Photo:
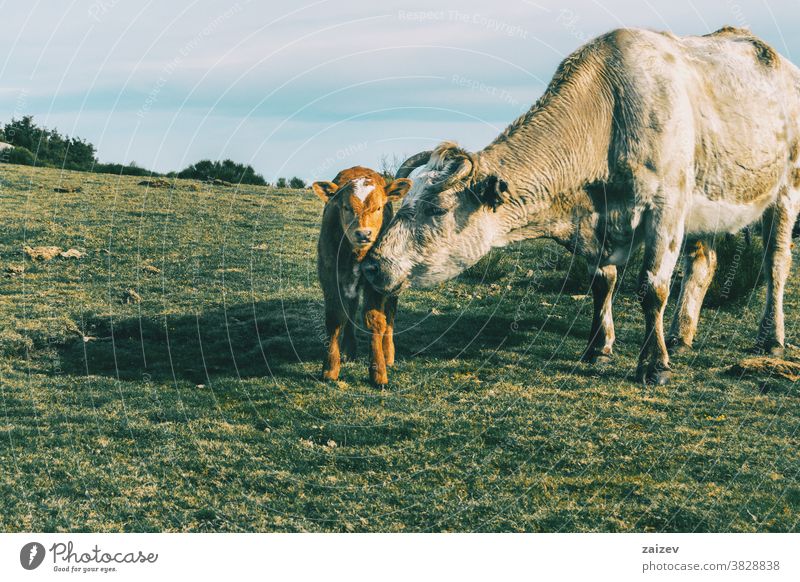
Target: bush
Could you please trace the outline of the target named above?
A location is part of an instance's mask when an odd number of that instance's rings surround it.
[[[298,177],[293,177],[289,182],[289,187],[295,189],[301,189],[306,188],[306,184],[305,181]]]
[[[228,159],[221,161],[202,160],[188,167],[177,174],[177,178],[194,179],[204,181],[220,180],[236,184],[240,183],[245,184],[266,185],[266,180],[249,165],[240,164]]]
[[[287,182],[286,178],[282,177],[281,177],[277,179],[276,184],[276,188],[283,189],[287,188]]]
[[[93,171],[97,173],[136,176],[150,176],[157,177],[160,175],[139,166],[132,161],[130,164],[126,165],[114,163],[109,163],[103,164],[99,163],[95,165]]]
[[[31,151],[24,147],[13,147],[0,152],[0,161],[4,163],[32,166],[36,164],[36,159]]]
[[[57,131],[37,126],[33,121],[33,116],[24,116],[21,120],[14,119],[3,127],[2,134],[5,141],[17,148],[21,148],[29,152],[36,151],[36,161],[38,165],[67,168],[65,169],[90,171],[95,163],[95,149],[93,145],[80,138],[63,136]],[[10,161],[9,163],[26,163],[28,156],[23,152],[18,159],[23,161]]]
[[[385,179],[389,183],[393,180],[395,175],[405,159],[406,158],[401,157],[396,154],[384,154],[380,156],[379,167],[379,172]]]

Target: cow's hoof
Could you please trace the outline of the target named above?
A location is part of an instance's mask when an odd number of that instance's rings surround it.
[[[785,355],[785,347],[780,345],[773,345],[768,347],[763,345],[758,345],[758,344],[748,351],[754,354],[762,355],[766,355],[777,358],[783,358]]]
[[[769,355],[776,358],[783,358],[785,355],[785,346],[776,345],[769,349]]]
[[[596,365],[601,366],[606,365],[612,362],[612,355],[599,352],[591,351],[593,352],[586,351],[581,357],[581,362],[591,365]]]
[[[647,376],[647,382],[655,386],[661,386],[669,384],[672,378],[672,372],[669,370],[652,370]]]
[[[338,376],[339,376],[338,372],[334,372],[326,370],[327,371],[323,371],[322,378],[323,381],[327,381],[334,382],[338,380]]]
[[[670,338],[667,342],[667,350],[670,355],[675,355],[684,354],[688,353],[692,351],[691,345],[687,344],[678,338]]]
[[[587,360],[590,365],[600,368],[607,367],[613,363],[613,358],[611,354],[598,353],[593,355]]]

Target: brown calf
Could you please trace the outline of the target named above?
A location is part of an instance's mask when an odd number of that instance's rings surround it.
[[[400,200],[411,187],[411,179],[397,179],[387,185],[383,177],[371,169],[358,166],[340,171],[333,182],[315,182],[312,186],[314,191],[325,203],[318,247],[318,274],[324,297],[328,350],[323,367],[323,379],[337,380],[340,372],[340,344],[345,356],[352,359],[356,356],[355,319],[362,291],[364,296],[365,323],[371,334],[370,378],[375,385],[383,388],[388,382],[387,367],[394,364],[393,324],[397,306],[397,298],[379,293],[362,280],[360,268],[361,262],[392,217],[392,207],[387,202]]]

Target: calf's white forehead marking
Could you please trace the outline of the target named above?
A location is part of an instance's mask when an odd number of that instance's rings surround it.
[[[353,181],[353,192],[356,197],[363,202],[364,202],[369,194],[375,189],[375,185],[370,181],[366,178],[361,177]]]

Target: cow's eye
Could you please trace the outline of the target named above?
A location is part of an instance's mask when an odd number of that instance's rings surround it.
[[[427,216],[441,216],[447,214],[448,210],[439,206],[433,205],[428,205],[425,207],[424,214]]]

